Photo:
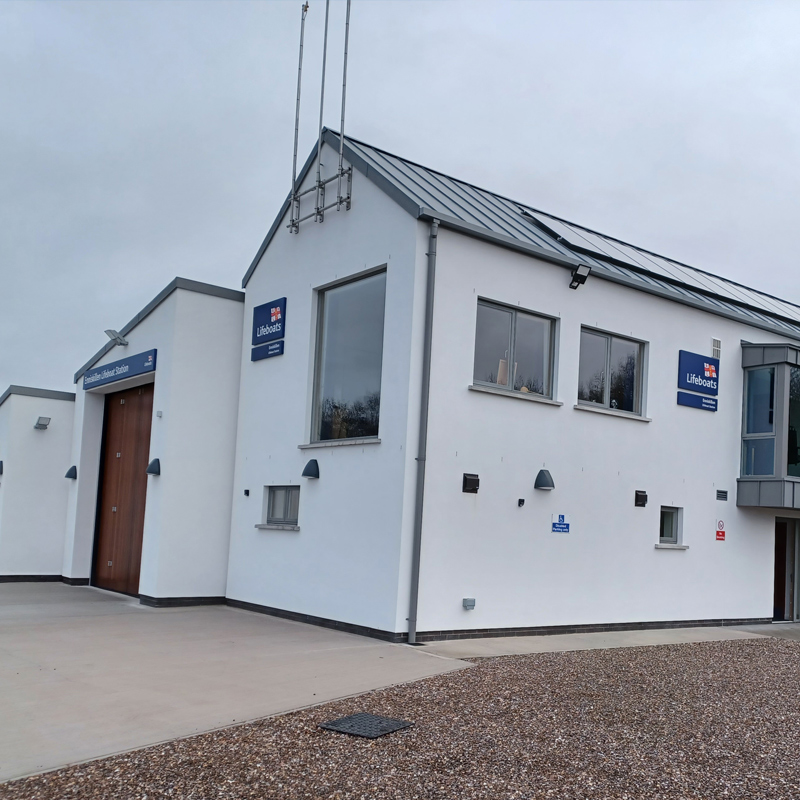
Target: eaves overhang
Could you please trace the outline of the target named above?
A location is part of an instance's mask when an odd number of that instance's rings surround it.
[[[0,407],[10,396],[15,395],[75,402],[75,393],[67,392],[15,385],[10,385],[0,396]]]

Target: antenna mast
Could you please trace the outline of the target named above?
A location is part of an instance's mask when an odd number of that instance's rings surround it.
[[[339,152],[338,175],[337,204],[337,210],[340,210],[344,201],[346,204],[346,208],[349,209],[351,205],[351,185],[352,169],[347,170],[348,180],[348,188],[346,200],[342,197],[342,179],[344,175],[343,164],[343,151],[345,116],[347,65],[349,33],[351,0],[347,0],[344,49],[342,95],[342,102],[341,115]]]
[[[325,79],[329,14],[330,0],[326,0],[326,7],[324,33],[320,105],[319,134],[318,132],[316,183],[316,198],[315,221],[322,222],[324,214],[324,204],[325,188],[321,178],[321,155],[324,101]]]
[[[300,104],[302,70],[304,31],[305,21],[309,6],[308,2],[305,2],[302,8],[300,40],[298,73],[296,107],[295,128],[291,195],[292,195],[290,232],[298,233],[299,227],[298,221],[299,215],[299,208],[300,202],[296,186],[297,178],[297,162]]]

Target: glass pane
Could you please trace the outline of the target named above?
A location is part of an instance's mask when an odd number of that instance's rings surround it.
[[[550,396],[550,337],[552,325],[551,321],[518,312],[516,327],[514,347],[515,368],[514,389],[522,392]]]
[[[604,404],[605,400],[605,375],[608,338],[588,331],[582,331],[579,364],[579,376],[578,399],[584,402]]]
[[[510,346],[512,312],[478,303],[477,314],[476,341],[473,380],[508,387],[509,379],[508,361]]]
[[[665,542],[677,543],[677,510],[673,508],[666,508],[662,507],[661,514],[660,539]]]
[[[775,440],[772,436],[767,438],[751,439],[743,441],[744,449],[744,458],[743,475],[749,476],[754,475],[770,476],[774,474],[775,448]]]
[[[638,377],[640,344],[612,337],[611,344],[610,377],[610,408],[632,412],[638,412]]]
[[[283,521],[285,516],[286,504],[286,488],[270,488],[270,506],[268,516],[269,520]]]
[[[788,476],[800,477],[800,452],[798,440],[798,430],[800,430],[800,369],[792,367],[790,371],[789,427],[788,434]]]
[[[377,436],[379,423],[386,275],[382,273],[326,291],[322,299],[323,304],[317,402],[318,438],[322,440]]]
[[[773,431],[774,419],[774,382],[775,374],[774,367],[751,370],[747,372],[746,409],[746,420],[745,433],[749,434],[760,433],[769,433]],[[768,473],[753,473],[756,474],[772,474],[772,467]]]
[[[299,501],[299,487],[293,487],[288,490],[288,509],[285,517],[287,522],[296,523],[298,519]]]

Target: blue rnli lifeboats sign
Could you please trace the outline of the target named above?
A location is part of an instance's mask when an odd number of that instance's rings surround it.
[[[257,346],[273,341],[283,339],[285,335],[286,309],[286,296],[268,303],[255,307],[253,314],[252,345]]]
[[[679,354],[679,365],[678,388],[689,391],[712,396],[718,396],[719,359],[709,357],[681,350]]]
[[[91,369],[84,373],[83,388],[88,389],[148,373],[156,370],[157,350],[152,349],[103,366]]]

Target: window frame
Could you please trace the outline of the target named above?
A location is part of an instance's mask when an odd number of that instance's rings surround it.
[[[621,335],[604,330],[581,324],[580,331],[581,336],[585,332],[602,337],[606,339],[606,349],[604,374],[604,400],[602,404],[587,400],[582,400],[578,394],[577,404],[584,407],[604,409],[608,411],[633,417],[644,417],[644,396],[647,350],[647,342],[633,337]],[[634,411],[611,408],[610,403],[611,386],[610,375],[612,341],[615,339],[634,344],[638,347],[638,366],[634,392]],[[578,369],[578,392],[580,392],[580,337],[579,340]]]
[[[299,525],[299,503],[300,485],[268,485],[264,487],[265,491],[265,498],[262,524],[272,526],[290,526],[295,527]],[[272,510],[273,500],[273,494],[275,490],[287,490],[286,507],[287,512],[291,508],[290,494],[296,494],[297,498],[297,518],[292,519],[285,516],[281,519],[270,516]]]
[[[778,453],[780,441],[778,435],[779,424],[778,407],[779,375],[778,365],[770,364],[765,364],[744,369],[742,416],[742,423],[740,476],[744,478],[768,478],[777,476]],[[749,410],[748,395],[750,374],[760,370],[767,370],[772,372],[772,432],[747,433],[747,423]],[[765,474],[746,472],[746,463],[747,443],[754,440],[773,440],[773,455],[772,472]],[[788,438],[788,423],[787,425],[787,440]]]
[[[674,545],[678,546],[682,544],[683,536],[683,508],[674,506],[662,506],[660,508],[659,533],[659,545]],[[669,512],[674,515],[674,538],[663,538],[663,532],[664,528],[663,524],[665,511]]]
[[[475,331],[472,366],[472,384],[476,386],[487,387],[515,395],[532,398],[554,399],[556,387],[555,362],[558,318],[520,307],[478,296],[476,306]],[[549,350],[546,361],[548,392],[541,394],[533,392],[524,392],[514,389],[512,385],[504,385],[487,381],[475,379],[475,357],[478,344],[478,327],[477,318],[479,306],[483,306],[511,313],[511,325],[508,362],[509,366],[509,377],[512,373],[511,366],[515,361],[516,352],[517,316],[521,314],[549,323]]]
[[[322,363],[323,326],[325,307],[325,296],[328,292],[385,273],[386,281],[384,298],[383,343],[385,347],[386,335],[386,299],[388,292],[388,266],[384,264],[332,282],[319,286],[314,290],[316,310],[312,382],[309,444],[325,444],[334,442],[343,443],[350,441],[379,441],[380,431],[380,413],[379,411],[378,432],[372,437],[346,437],[342,439],[320,439],[321,427],[321,405],[318,401],[321,387]],[[381,360],[381,400],[382,400],[384,356],[382,349]]]

